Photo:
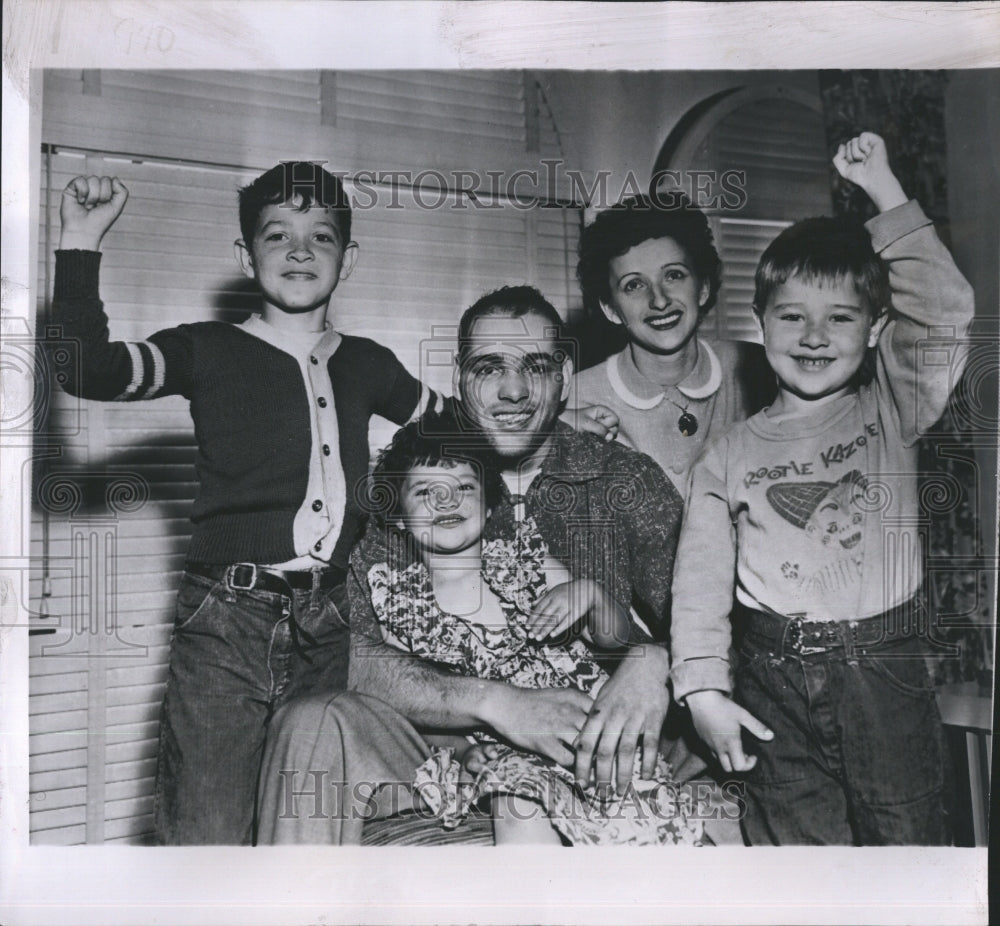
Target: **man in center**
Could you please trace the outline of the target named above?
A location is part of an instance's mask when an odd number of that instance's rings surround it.
[[[469,429],[470,440],[485,440],[499,458],[506,489],[486,524],[485,537],[514,537],[517,521],[532,515],[551,553],[579,577],[593,578],[642,618],[653,640],[636,624],[624,655],[595,699],[573,688],[528,689],[449,673],[385,644],[371,602],[367,581],[368,567],[386,558],[385,535],[372,524],[353,555],[350,582],[352,629],[349,690],[292,701],[275,716],[262,770],[259,843],[359,843],[364,819],[406,808],[409,798],[405,785],[430,752],[418,730],[463,732],[480,728],[570,768],[581,782],[614,783],[623,792],[631,778],[636,750],[640,750],[644,777],[652,775],[669,702],[667,640],[674,555],[682,512],[681,497],[659,467],[646,455],[574,430],[558,421],[573,372],[571,344],[560,339],[560,318],[550,303],[532,286],[506,287],[483,297],[465,312],[459,325],[455,391],[458,413]]]

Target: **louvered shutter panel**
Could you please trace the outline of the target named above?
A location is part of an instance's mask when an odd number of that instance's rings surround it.
[[[557,155],[555,129],[541,112],[538,151],[526,152],[524,75],[520,72],[435,73],[58,71],[46,73],[42,134],[47,151],[43,172],[39,320],[43,326],[58,233],[60,192],[75,174],[118,174],[130,189],[130,201],[103,244],[102,292],[114,340],[141,340],[161,327],[207,319],[239,322],[256,303],[232,256],[238,235],[236,190],[282,158],[324,159],[328,168],[355,177],[346,188],[355,195],[354,236],[362,248],[357,270],[335,293],[333,323],[341,331],[370,337],[391,348],[415,375],[449,393],[455,328],[462,310],[484,292],[504,284],[530,282],[539,287],[565,315],[578,305],[572,271],[580,217],[576,208],[525,208],[501,198],[482,209],[454,190],[434,194],[436,174],[535,167],[539,158]],[[40,468],[33,522],[32,608],[41,610],[45,559],[51,581],[47,618],[33,617],[30,675],[31,840],[35,845],[149,841],[158,725],[175,597],[190,534],[189,513],[195,490],[193,427],[183,398],[121,404],[80,401],[58,391],[51,397],[47,443],[59,454]],[[365,172],[430,171],[420,192],[399,183],[374,186]],[[370,435],[373,449],[388,441],[395,426],[375,418]]]
[[[45,541],[39,506],[33,505],[31,552],[35,569],[31,577],[30,596],[33,612],[29,650],[29,794],[31,842],[39,844],[72,844],[86,841],[86,801],[88,764],[88,713],[90,666],[88,639],[71,632],[72,563],[71,523],[67,517],[52,516]],[[55,510],[73,506],[74,496],[57,484],[58,472],[51,473],[65,459],[86,459],[90,429],[90,411],[58,390],[41,390],[46,442],[36,440],[35,457],[49,460],[46,468],[36,467],[34,493]],[[58,197],[47,197],[49,182],[60,189],[72,175],[50,160],[43,163],[39,242],[46,243],[53,211],[58,222]],[[51,256],[42,253],[36,291],[45,295],[51,283]],[[43,560],[48,559],[49,595],[42,601]],[[38,617],[45,606],[52,615],[66,615],[66,619]],[[38,332],[44,336],[44,316],[39,315]]]
[[[723,283],[713,315],[706,319],[706,324],[711,325],[714,317],[717,335],[724,339],[753,341],[760,342],[760,336],[750,308],[753,302],[755,272],[760,256],[773,239],[791,223],[785,222],[729,218],[715,216],[712,222],[716,246],[723,261]]]
[[[39,486],[40,508],[49,508],[49,564],[52,575],[51,618],[58,631],[33,638],[30,674],[32,769],[42,762],[50,769],[47,777],[31,778],[32,793],[46,794],[32,803],[32,838],[35,843],[134,841],[149,832],[159,711],[175,595],[190,534],[188,515],[195,488],[193,429],[184,398],[172,397],[149,403],[102,403],[82,401],[60,392],[53,397],[52,434],[69,431],[82,410],[86,427],[63,444],[63,455],[50,461]],[[198,168],[132,162],[96,156],[50,155],[49,228],[57,237],[59,193],[76,173],[117,174],[131,191],[126,210],[105,239],[102,260],[102,291],[114,339],[137,340],[168,324],[234,315],[221,308],[240,284],[232,257],[234,177]],[[67,513],[52,501],[61,491],[82,496]],[[80,765],[76,742],[82,742],[87,756]]]
[[[188,134],[192,134],[191,113],[203,112],[236,117],[244,120],[265,118],[285,122],[313,119],[320,113],[320,92],[317,72],[276,71],[160,70],[100,70],[99,75],[100,97],[124,108],[137,105],[144,109],[155,108],[158,113],[173,114],[169,127],[177,131],[187,124]],[[150,126],[158,133],[163,131],[161,126]]]
[[[829,168],[822,117],[819,111],[775,91],[775,95],[760,97],[756,90],[746,103],[730,110],[733,100],[725,99],[719,107],[727,113],[706,128],[705,121],[698,123],[705,136],[684,161],[670,164],[670,169],[715,171],[720,176],[727,171],[744,171],[746,199],[738,209],[706,208],[723,264],[723,284],[716,307],[703,322],[705,329],[724,339],[760,340],[751,313],[754,274],[760,255],[781,229],[804,217],[831,213]],[[663,183],[662,190],[675,189],[677,184]]]

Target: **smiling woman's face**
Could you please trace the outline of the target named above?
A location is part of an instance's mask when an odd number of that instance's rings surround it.
[[[654,354],[673,354],[689,343],[701,320],[701,308],[709,297],[709,286],[698,279],[685,249],[672,238],[647,239],[610,261],[609,268],[610,305],[601,304],[603,312],[612,323],[624,326],[630,342]]]

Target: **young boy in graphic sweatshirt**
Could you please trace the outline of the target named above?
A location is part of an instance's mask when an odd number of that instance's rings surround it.
[[[745,838],[753,844],[943,844],[947,838],[944,809],[944,752],[940,719],[924,661],[929,628],[918,518],[916,441],[941,415],[964,364],[964,335],[973,313],[973,293],[917,204],[908,201],[888,162],[883,139],[867,132],[842,145],[833,161],[840,175],[864,188],[880,212],[863,227],[846,219],[808,219],[785,230],[766,250],[757,269],[754,310],[780,390],[773,404],[708,446],[693,472],[673,584],[672,685],[725,771],[746,774]],[[728,664],[734,627],[739,644],[738,663]]]

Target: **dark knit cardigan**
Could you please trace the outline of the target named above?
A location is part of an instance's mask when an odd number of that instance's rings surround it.
[[[311,447],[309,395],[296,358],[235,325],[221,322],[186,324],[156,332],[143,343],[109,342],[108,320],[99,297],[99,252],[59,251],[56,256],[53,315],[63,337],[79,342],[69,367],[65,391],[88,399],[129,401],[179,394],[189,399],[198,450],[196,466],[200,489],[191,512],[194,528],[188,555],[190,561],[280,563],[307,552],[294,549],[293,532],[295,517],[304,503],[311,458],[331,454],[330,447]],[[368,422],[375,413],[401,425],[411,418],[425,399],[439,400],[407,372],[390,350],[368,339],[343,335],[326,362],[336,412],[340,462],[346,487],[340,536],[320,555],[336,566],[344,567],[363,520],[356,487],[362,484],[369,465]],[[316,401],[325,409],[329,400],[321,395]]]

